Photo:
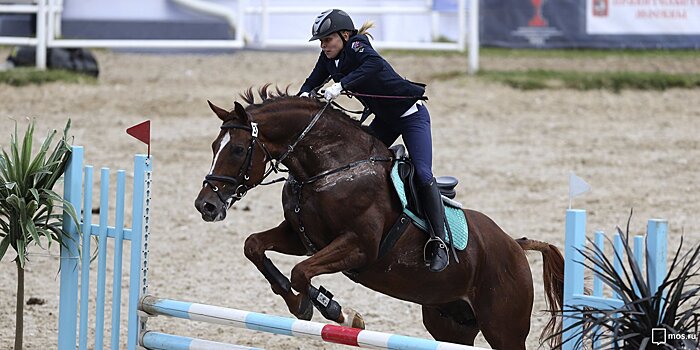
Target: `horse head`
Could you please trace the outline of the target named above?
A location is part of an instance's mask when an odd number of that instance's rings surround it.
[[[227,209],[246,194],[248,190],[254,187],[263,180],[267,161],[269,160],[267,151],[259,139],[257,123],[251,117],[240,103],[235,102],[233,111],[227,111],[208,101],[210,107],[222,122],[219,134],[212,144],[213,159],[210,170],[195,201],[195,206],[205,221],[219,221],[225,219]]]

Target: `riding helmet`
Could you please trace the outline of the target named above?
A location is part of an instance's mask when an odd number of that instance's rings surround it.
[[[313,41],[343,30],[354,31],[355,29],[353,22],[349,15],[344,11],[337,9],[329,9],[320,14],[315,20],[312,29],[312,37],[308,41]]]

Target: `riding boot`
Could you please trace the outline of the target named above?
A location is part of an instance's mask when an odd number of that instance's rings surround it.
[[[419,190],[420,202],[428,225],[431,238],[429,239],[424,248],[424,252],[426,259],[429,263],[430,271],[435,272],[439,272],[445,269],[449,263],[449,256],[447,246],[445,243],[446,232],[445,231],[445,222],[443,202],[435,178],[428,184],[420,186]]]

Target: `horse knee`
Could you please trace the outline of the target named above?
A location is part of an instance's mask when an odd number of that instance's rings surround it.
[[[308,288],[310,284],[310,279],[307,274],[306,270],[298,264],[292,269],[291,274],[291,285],[293,289],[295,289],[298,293],[307,294],[308,292]]]
[[[252,234],[245,239],[244,246],[244,254],[251,262],[256,263],[262,263],[262,259],[264,255],[264,249],[259,239],[256,234]]]

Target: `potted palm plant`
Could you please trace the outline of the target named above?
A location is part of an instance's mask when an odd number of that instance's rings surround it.
[[[37,153],[32,155],[33,143],[34,121],[30,122],[20,143],[16,122],[10,139],[9,152],[3,147],[0,156],[0,259],[2,259],[11,246],[17,255],[14,260],[17,270],[17,292],[15,350],[22,350],[24,299],[24,269],[28,260],[27,252],[30,247],[37,246],[46,250],[55,242],[62,245],[68,237],[62,228],[64,209],[77,225],[77,216],[71,204],[53,190],[56,183],[63,174],[72,151],[67,141],[67,135],[70,125],[70,120],[66,123],[62,136],[51,149],[57,130],[50,131]]]
[[[682,239],[664,280],[656,291],[651,288],[632,252],[629,240],[629,220],[625,234],[618,226],[617,231],[621,235],[627,262],[619,272],[615,271],[614,262],[619,256],[608,258],[601,249],[594,244],[589,244],[585,250],[580,251],[585,259],[581,263],[591,270],[598,270],[597,274],[619,297],[624,305],[615,309],[601,309],[589,306],[583,307],[572,306],[572,310],[566,311],[565,316],[576,319],[572,325],[552,337],[561,336],[567,331],[575,328],[582,329],[582,336],[575,348],[583,348],[584,343],[595,343],[602,349],[698,349],[698,335],[700,324],[700,285],[698,281],[700,269],[700,243],[683,253],[683,239]],[[562,341],[572,341],[570,338]]]

